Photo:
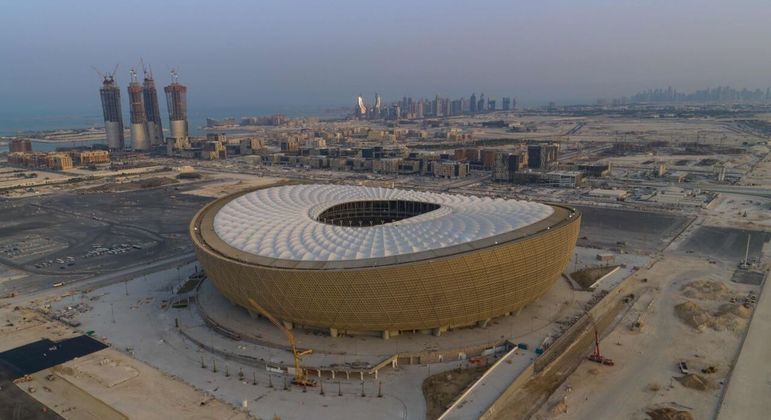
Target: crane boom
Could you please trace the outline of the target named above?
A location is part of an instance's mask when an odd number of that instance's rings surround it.
[[[313,381],[306,379],[304,370],[302,369],[300,361],[301,357],[312,353],[312,349],[307,349],[301,352],[298,352],[296,346],[296,339],[293,333],[261,306],[251,298],[247,298],[250,305],[262,315],[282,331],[289,341],[294,360],[295,374],[294,383],[301,385],[316,385]]]

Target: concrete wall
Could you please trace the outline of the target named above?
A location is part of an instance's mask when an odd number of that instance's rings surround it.
[[[491,406],[480,416],[479,420],[490,420],[504,407],[509,398],[528,382],[535,372],[533,363],[531,364],[517,377],[514,380]]]

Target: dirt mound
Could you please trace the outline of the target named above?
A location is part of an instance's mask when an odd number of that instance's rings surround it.
[[[696,280],[685,285],[680,289],[683,295],[690,298],[704,300],[729,300],[733,292],[724,284],[716,281]]]
[[[707,327],[717,331],[722,331],[726,330],[734,332],[742,330],[745,326],[748,316],[745,310],[749,308],[741,309],[730,304],[721,306],[721,309],[712,314],[701,306],[695,303],[687,301],[675,306],[675,313],[685,324],[700,331]]]
[[[694,417],[687,411],[682,411],[671,408],[666,407],[664,408],[653,409],[646,412],[647,415],[653,420],[694,420]]]
[[[713,388],[709,380],[697,374],[688,374],[680,377],[674,377],[678,382],[685,387],[701,391],[703,391]]]
[[[717,316],[723,316],[728,314],[736,316],[743,319],[749,319],[752,315],[752,308],[745,306],[742,304],[722,304],[715,314]]]
[[[684,302],[675,306],[675,311],[678,317],[689,326],[696,329],[701,330],[712,323],[712,316],[707,311],[697,304],[690,302]]]

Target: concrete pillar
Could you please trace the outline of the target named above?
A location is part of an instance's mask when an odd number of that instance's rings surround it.
[[[332,370],[331,373],[331,378],[334,379],[335,379],[335,370]]]
[[[478,327],[482,328],[486,328],[491,320],[490,318],[489,318],[482,321],[478,321],[477,324]]]
[[[320,379],[322,375],[322,374],[320,369],[317,369],[317,374]]]
[[[364,376],[363,371],[360,371],[360,380],[362,381],[364,380]]]
[[[293,323],[289,321],[282,321],[282,323],[286,329],[291,330],[293,329]]]
[[[386,340],[390,338],[390,334],[388,330],[383,330],[382,333],[382,338]]]
[[[346,371],[346,379],[349,380],[350,378],[350,371]]]
[[[378,370],[375,370],[375,371],[374,375],[376,380],[378,379]]]
[[[332,337],[338,337],[338,330],[335,328],[330,327],[329,330],[329,335]]]
[[[447,326],[440,326],[440,327],[432,329],[432,333],[433,335],[438,337],[439,336],[443,333],[448,331],[449,327]]]
[[[398,359],[396,358],[394,358],[391,363],[392,364],[392,368],[397,368],[398,364]]]

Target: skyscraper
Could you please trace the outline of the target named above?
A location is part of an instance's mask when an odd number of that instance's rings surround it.
[[[100,90],[100,95],[102,104],[107,145],[112,150],[121,150],[124,146],[124,131],[121,106],[120,91],[114,78],[114,72],[103,76],[103,84]]]
[[[380,118],[381,112],[381,108],[382,104],[381,97],[376,93],[375,95],[375,99],[373,107],[373,118]]]
[[[150,150],[150,141],[148,133],[148,129],[146,124],[147,120],[145,110],[143,90],[143,86],[139,84],[136,75],[136,71],[132,68],[130,71],[130,82],[128,89],[130,108],[131,136],[134,150],[145,151]]]
[[[358,118],[366,118],[367,114],[367,107],[361,94],[356,99],[356,103],[355,114],[356,114]]]
[[[479,99],[477,103],[477,112],[484,112],[485,108],[485,100],[484,95],[485,94],[481,93]]]
[[[163,144],[163,130],[157,93],[152,73],[152,71],[147,71],[143,65],[144,81],[143,86],[144,104],[148,134],[151,146],[157,146]]]
[[[471,97],[470,98],[470,104],[469,102],[470,112],[472,113],[476,113],[477,111],[477,101],[475,93],[472,93]]]
[[[180,148],[183,144],[187,143],[188,133],[188,128],[186,102],[187,87],[177,82],[178,74],[173,69],[171,72],[172,79],[172,83],[164,88],[166,96],[168,110],[170,121],[170,138],[172,138],[177,148]]]

